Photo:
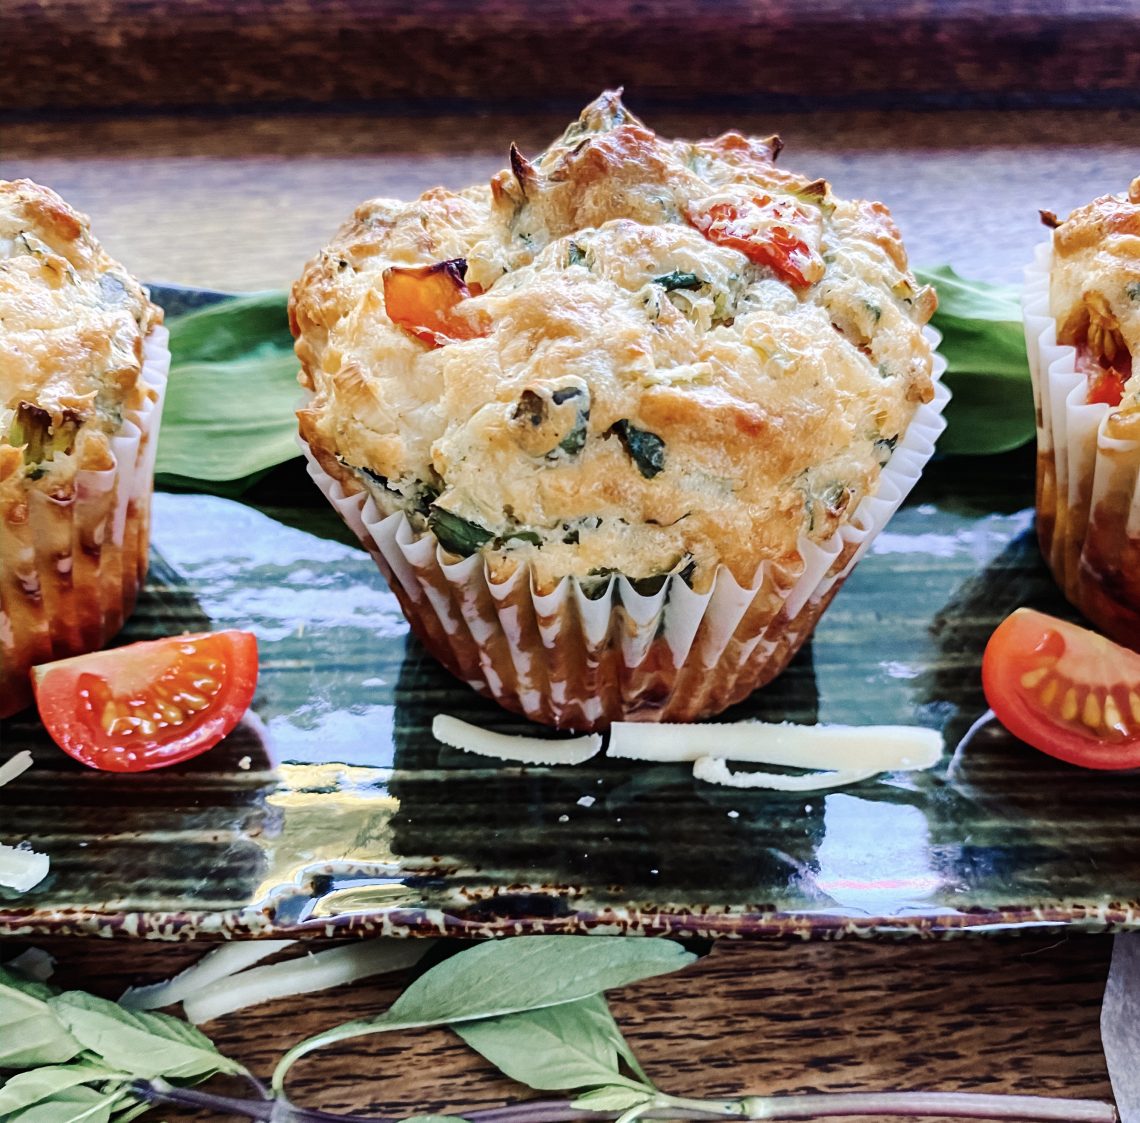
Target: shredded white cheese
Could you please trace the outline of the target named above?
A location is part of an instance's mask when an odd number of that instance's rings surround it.
[[[608,756],[657,762],[694,762],[704,757],[825,771],[894,771],[931,768],[942,756],[942,737],[936,730],[906,726],[851,726],[823,724],[811,726],[786,723],[741,722],[737,723],[678,724],[614,723],[610,731]]]
[[[379,937],[248,970],[217,981],[184,1000],[183,1007],[188,1020],[197,1024],[246,1007],[281,998],[327,989],[365,977],[402,969],[416,963],[435,941],[426,939],[404,939]]]
[[[51,861],[47,855],[34,850],[25,844],[18,847],[14,847],[0,843],[0,886],[24,893],[39,884],[47,875]],[[33,764],[31,752],[22,749],[0,766],[0,788],[21,775]]]
[[[20,750],[0,766],[0,788],[15,779],[32,766],[33,758],[29,750]]]
[[[761,772],[744,773],[730,771],[727,759],[705,756],[697,759],[693,766],[693,777],[706,782],[742,789],[766,789],[789,792],[817,791],[859,782],[878,774],[879,769],[873,768],[815,772],[798,775],[777,774]]]
[[[294,940],[242,940],[221,945],[175,976],[158,983],[129,988],[119,999],[119,1004],[129,1009],[148,1010],[160,1009],[184,1000],[198,991],[239,972],[291,945]]]
[[[486,730],[447,715],[440,714],[433,719],[432,733],[435,738],[445,744],[462,751],[516,763],[534,765],[576,765],[586,762],[600,752],[602,744],[601,734],[592,734],[576,738],[560,740],[503,734]]]
[[[18,892],[25,892],[35,887],[48,875],[50,864],[49,857],[26,846],[14,847],[0,843],[0,885]]]

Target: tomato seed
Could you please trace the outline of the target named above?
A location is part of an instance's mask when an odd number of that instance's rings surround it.
[[[1061,704],[1061,717],[1067,721],[1074,721],[1077,717],[1079,710],[1078,702],[1075,688],[1071,687],[1066,691]]]
[[[1102,720],[1102,712],[1100,703],[1095,693],[1091,689],[1085,699],[1081,715],[1081,719],[1085,725],[1093,731],[1097,731],[1101,728]]]

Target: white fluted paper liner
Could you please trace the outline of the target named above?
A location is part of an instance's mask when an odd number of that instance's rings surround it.
[[[26,676],[30,665],[100,648],[119,630],[132,608],[147,567],[150,505],[157,440],[170,363],[167,328],[156,325],[143,342],[142,381],[147,389],[139,406],[126,411],[119,431],[110,441],[112,465],[103,471],[80,470],[68,495],[54,495],[34,487],[29,489],[26,521],[17,528],[9,527],[0,548],[0,648],[3,670],[0,680],[0,713],[11,712],[31,699]]]
[[[600,596],[588,597],[577,580],[566,577],[547,594],[533,589],[527,566],[496,583],[479,555],[452,562],[431,533],[417,533],[402,512],[385,516],[364,491],[346,495],[339,482],[324,471],[302,441],[311,477],[380,565],[418,637],[447,668],[480,692],[537,721],[575,730],[604,729],[614,720],[689,720],[719,712],[777,675],[796,652],[839,586],[916,482],[945,423],[941,415],[950,395],[940,381],[946,361],[935,353],[935,400],[919,408],[880,475],[877,491],[861,501],[846,524],[823,545],[801,539],[802,571],[797,574],[764,562],[749,587],[742,587],[725,567],[718,570],[710,590],[700,594],[672,576],[654,596],[639,595],[625,577],[612,577]]]
[[[1056,321],[1050,313],[1049,285],[1053,250],[1051,241],[1037,247],[1034,263],[1025,270],[1026,282],[1022,300],[1027,351],[1032,380],[1037,426],[1037,529],[1042,551],[1066,598],[1109,634],[1133,647],[1140,646],[1140,603],[1129,603],[1118,596],[1129,558],[1140,556],[1140,440],[1125,441],[1106,436],[1106,425],[1112,406],[1087,402],[1087,376],[1076,369],[1076,348],[1056,343]]]

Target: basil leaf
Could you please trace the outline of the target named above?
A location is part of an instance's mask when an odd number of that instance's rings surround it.
[[[279,1064],[272,1080],[275,1089],[280,1091],[289,1068],[304,1055],[333,1042],[377,1032],[470,1021],[569,1002],[687,966],[696,957],[673,941],[635,937],[613,937],[594,939],[572,936],[529,936],[524,939],[487,941],[445,960],[414,981],[384,1013],[373,1019],[349,1022],[312,1037],[291,1049]]]
[[[11,1076],[0,1088],[0,1117],[22,1109],[79,1085],[111,1078],[117,1075],[113,1070],[96,1064],[78,1063],[73,1065],[45,1066]]]
[[[939,453],[984,454],[1008,451],[1032,440],[1035,435],[1035,415],[1021,313],[1016,290],[962,279],[948,265],[930,270],[916,270],[916,278],[935,287],[940,305],[931,322],[944,336],[939,350],[949,362],[945,380],[953,396],[946,409],[947,429],[938,442]]]
[[[108,1123],[113,1109],[128,1099],[129,1094],[119,1087],[106,1092],[100,1092],[80,1086],[64,1090],[46,1100],[10,1116],[3,1123]]]
[[[210,482],[242,480],[297,455],[295,410],[301,394],[296,378],[299,366],[293,352],[284,293],[272,292],[243,297],[178,317],[170,322],[172,363],[157,451],[156,471],[160,482],[184,486],[189,481],[198,481],[200,490],[210,490]]]
[[[441,507],[433,506],[428,519],[429,526],[445,549],[454,554],[465,557],[470,556],[494,536],[483,527]]]
[[[597,941],[574,936],[530,936],[521,941],[488,941],[450,958],[415,980],[395,1001],[383,1018],[425,1024],[444,1024],[560,1004],[682,968],[696,957],[673,941],[626,937],[612,937]]]
[[[41,984],[20,978],[13,973],[0,969],[0,1068],[27,1068],[65,1063],[78,1055],[83,1049],[47,1004],[53,992]]]
[[[578,1109],[603,1112],[612,1111],[621,1112],[645,1102],[652,1097],[652,1092],[621,1086],[607,1086],[592,1091],[572,1101],[571,1107]]]
[[[604,997],[597,994],[572,1002],[504,1016],[461,1023],[451,1027],[464,1041],[511,1078],[536,1089],[575,1089],[610,1086],[652,1092],[652,1085],[621,1075],[618,1060],[633,1056],[614,1020]]]
[[[137,1077],[183,1079],[206,1076],[221,1072],[240,1073],[245,1071],[243,1066],[221,1055],[207,1037],[188,1023],[167,1015],[126,1010],[115,1003],[78,991],[68,991],[51,999],[49,1005],[78,1041],[110,1066]]]
[[[612,428],[644,477],[652,478],[661,472],[665,465],[665,442],[656,434],[636,428],[625,418],[615,423]]]

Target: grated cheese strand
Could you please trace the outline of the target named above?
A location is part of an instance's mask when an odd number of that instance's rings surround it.
[[[440,714],[433,719],[432,733],[437,740],[453,748],[473,754],[521,764],[538,765],[577,765],[589,760],[600,752],[602,745],[601,734],[591,734],[576,738],[561,740],[504,734],[486,730],[448,715]]]
[[[277,999],[332,988],[357,979],[403,969],[416,963],[436,941],[428,939],[412,939],[377,937],[248,970],[215,982],[184,1001],[183,1006],[187,1019],[195,1025],[253,1005]]]
[[[867,768],[817,772],[801,775],[791,775],[757,772],[751,773],[731,772],[726,759],[706,756],[697,759],[693,765],[693,777],[709,783],[741,789],[765,789],[788,792],[812,792],[857,783],[877,775],[881,770],[875,767]]]
[[[11,846],[0,843],[0,885],[18,892],[25,892],[35,887],[47,876],[50,866],[50,859],[47,855],[28,848]]]
[[[937,763],[943,752],[942,736],[935,730],[908,726],[885,726],[807,725],[755,722],[686,724],[670,723],[652,724],[620,722],[611,725],[608,756],[664,763],[694,762],[703,757],[827,771],[870,770],[874,772],[926,769]]]
[[[118,1000],[120,1005],[128,1009],[155,1010],[180,1002],[212,984],[230,977],[292,944],[294,940],[244,940],[225,944],[209,952],[196,962],[178,974],[164,981],[143,986],[129,988]]]
[[[29,750],[21,750],[13,755],[10,759],[0,766],[0,788],[20,776],[32,766],[33,758]]]

